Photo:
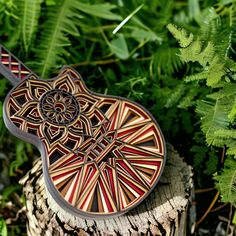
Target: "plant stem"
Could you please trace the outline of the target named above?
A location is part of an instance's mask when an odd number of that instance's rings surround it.
[[[197,194],[199,194],[209,192],[215,190],[215,188],[213,187],[209,187],[211,188],[200,189],[196,189],[195,192]]]
[[[198,226],[201,222],[202,224],[202,222],[207,216],[210,212],[218,198],[220,193],[219,192],[218,190],[214,197],[210,205],[206,211],[200,219],[196,222],[196,226]]]
[[[211,212],[212,213],[217,211],[223,208],[229,204],[227,203],[225,203],[221,205],[212,209]]]

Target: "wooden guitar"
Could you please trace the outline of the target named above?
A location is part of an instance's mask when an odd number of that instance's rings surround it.
[[[45,183],[50,194],[57,204],[66,211],[77,216],[81,216],[93,218],[100,217],[104,218],[125,213],[145,199],[158,182],[164,167],[166,152],[164,138],[158,125],[150,113],[142,106],[121,97],[106,96],[89,91],[79,74],[73,69],[69,67],[63,67],[57,77],[49,80],[42,80],[0,44],[0,71],[14,86],[7,96],[4,103],[4,121],[8,129],[16,136],[35,145],[40,151],[42,157]]]

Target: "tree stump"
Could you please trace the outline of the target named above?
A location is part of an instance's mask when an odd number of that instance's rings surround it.
[[[20,182],[23,186],[23,190],[26,197],[27,219],[28,217],[27,230],[28,235],[36,236],[43,235],[53,236],[60,235],[133,235],[177,235],[181,236],[186,235],[187,212],[191,198],[191,194],[193,186],[192,175],[191,169],[171,146],[167,147],[167,162],[162,176],[157,186],[153,191],[142,203],[132,210],[124,215],[104,220],[89,220],[73,216],[69,217],[64,217],[60,211],[54,212],[50,207],[50,202],[45,187],[42,171],[42,163],[40,159],[36,160],[33,167]]]

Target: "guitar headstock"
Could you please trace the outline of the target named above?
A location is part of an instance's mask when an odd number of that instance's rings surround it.
[[[1,45],[0,46],[0,73],[4,76],[10,80],[13,85],[17,85],[20,81],[24,79],[28,76],[32,75],[32,76],[36,77],[36,75],[27,67],[17,58],[14,55]]]
[[[164,139],[160,129],[153,117],[146,109],[135,103],[120,97],[106,96],[94,93],[87,89],[80,75],[73,69],[69,67],[63,67],[57,77],[49,80],[41,80],[29,70],[28,76],[22,77],[22,71],[15,74],[18,78],[18,82],[6,98],[4,105],[4,119],[7,126],[14,134],[27,141],[31,142],[38,147],[42,155],[46,182],[49,191],[58,204],[71,213],[89,217],[106,217],[124,213],[140,203],[151,191],[159,179],[164,167],[166,151]],[[21,64],[21,68],[26,72],[26,67]],[[9,74],[14,73],[9,68]]]

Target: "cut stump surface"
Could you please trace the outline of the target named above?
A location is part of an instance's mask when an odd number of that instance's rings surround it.
[[[51,203],[46,192],[42,170],[42,163],[40,159],[36,160],[33,167],[20,182],[23,186],[23,190],[26,197],[27,216],[28,220],[27,227],[28,235],[33,236],[46,235],[50,236],[65,235],[136,235],[177,235],[181,236],[185,235],[186,225],[186,218],[193,185],[191,167],[187,165],[170,144],[167,149],[167,162],[160,181],[152,192],[142,203],[132,210],[124,215],[104,220],[90,220],[62,214],[59,207],[57,212],[51,209]]]

